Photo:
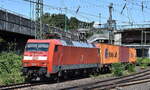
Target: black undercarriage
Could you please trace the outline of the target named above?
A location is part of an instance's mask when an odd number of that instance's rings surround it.
[[[54,74],[47,73],[47,68],[45,67],[24,67],[22,71],[24,76],[25,76],[27,82],[36,81],[49,81],[47,80],[53,81],[57,81],[61,79],[68,79],[68,78],[70,79],[84,77],[89,77],[89,75],[98,74],[102,71],[109,71],[109,68],[106,69],[106,66],[104,69],[106,70],[99,70],[101,69],[96,67],[94,68],[89,68],[79,69],[65,70],[61,70]]]
[[[47,68],[45,67],[24,67],[22,70],[23,74],[25,77],[26,81],[37,81],[41,80],[45,78],[47,73]]]

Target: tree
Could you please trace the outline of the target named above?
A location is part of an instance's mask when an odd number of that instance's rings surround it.
[[[71,17],[69,21],[69,29],[77,29],[79,24],[79,20],[74,17]]]
[[[46,13],[42,16],[42,20],[44,24],[48,24],[49,26],[55,26],[55,27],[58,27],[64,29],[65,28],[65,17],[66,17],[66,22],[68,22],[69,20],[68,17],[63,14],[52,14],[51,16],[49,13]],[[68,23],[67,23],[68,24]],[[68,26],[68,25],[67,26]]]
[[[71,17],[70,19],[64,14],[53,14],[51,15],[50,13],[46,13],[42,16],[42,20],[44,24],[48,24],[49,26],[53,26],[63,29],[65,29],[65,21],[66,19],[66,24],[67,30],[74,30],[78,29],[78,28],[80,25],[81,24],[84,26],[88,25],[88,26],[92,27],[94,22],[89,23],[81,21],[74,17]]]

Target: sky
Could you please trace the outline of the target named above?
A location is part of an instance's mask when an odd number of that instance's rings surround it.
[[[44,2],[44,13],[46,13],[47,12],[51,14],[56,13],[56,14],[61,13],[65,14],[69,17],[75,17],[79,19],[80,20],[90,22],[94,21],[95,22],[101,22],[102,24],[106,23],[109,17],[109,13],[108,5],[109,7],[110,3],[113,3],[113,19],[116,20],[116,21],[118,25],[123,24],[149,24],[150,22],[150,0],[43,0]],[[26,16],[24,17],[32,18],[34,17],[33,12],[33,4],[31,9],[30,3],[23,0],[0,0],[0,7],[4,9],[6,9],[12,12],[20,14]],[[66,9],[59,9],[61,8],[68,8]],[[78,13],[77,11],[78,9]]]

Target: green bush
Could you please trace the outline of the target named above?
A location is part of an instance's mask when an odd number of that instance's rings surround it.
[[[138,58],[137,60],[137,64],[142,68],[146,68],[149,64],[150,66],[150,59],[148,58]]]
[[[133,64],[127,64],[127,68],[128,72],[135,72],[135,65]]]
[[[150,64],[150,59],[148,58],[144,58],[142,62],[146,64]]]
[[[21,59],[22,57],[18,55],[13,52],[8,52],[10,53],[2,52],[4,53],[0,53],[0,85],[5,84],[20,83],[24,81],[24,79],[21,75]]]
[[[143,69],[148,67],[148,64],[146,63],[142,63],[141,65],[141,69],[142,67]]]
[[[137,64],[140,66],[142,63],[142,58],[137,58]]]
[[[137,61],[138,64],[143,64],[141,63],[150,64],[150,59],[148,58],[138,58]]]
[[[123,64],[119,63],[115,63],[113,64],[112,65],[112,72],[114,76],[122,76],[123,74],[124,69],[125,71],[125,66]]]

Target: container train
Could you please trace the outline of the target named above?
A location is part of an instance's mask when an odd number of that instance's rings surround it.
[[[92,44],[74,41],[68,41],[56,39],[38,40],[33,39],[29,39],[27,42],[24,53],[23,60],[22,59],[23,67],[23,75],[25,75],[27,80],[43,80],[47,78],[55,78],[63,76],[66,76],[70,74],[74,75],[79,73],[80,74],[84,75],[85,74],[94,72],[98,72],[103,69],[108,69],[111,64],[120,62],[121,63],[135,63],[136,61],[136,51],[134,48],[130,48],[121,46],[117,46],[113,45],[99,43],[95,44]]]

